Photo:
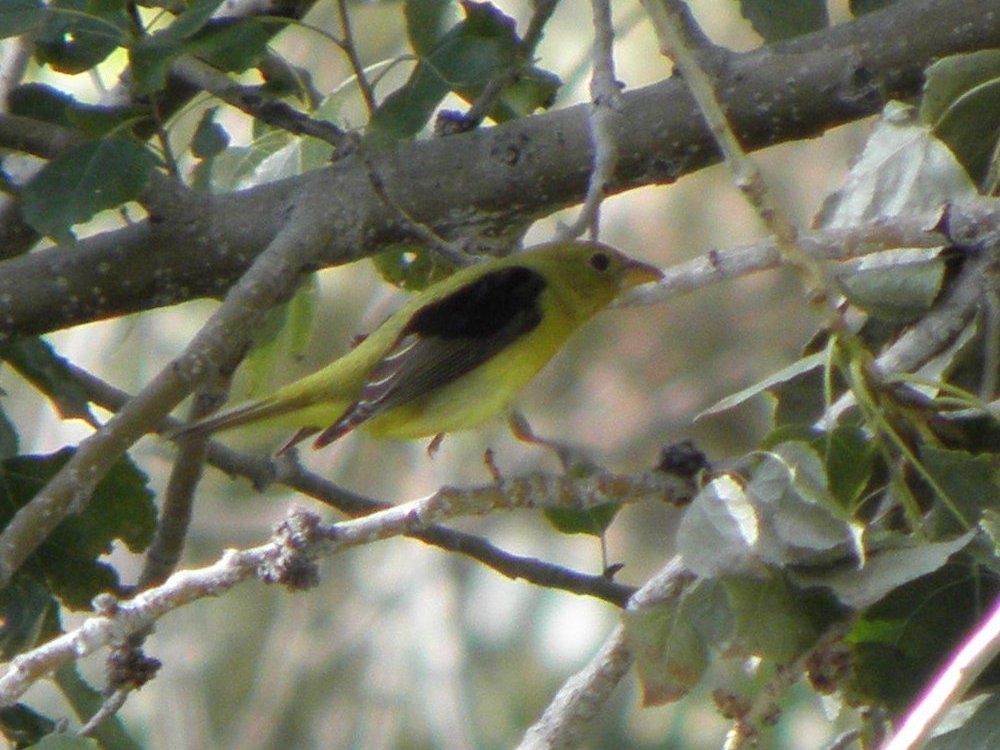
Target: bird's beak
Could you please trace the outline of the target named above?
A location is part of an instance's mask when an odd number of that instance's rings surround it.
[[[646,283],[651,283],[661,280],[664,276],[662,270],[652,265],[635,260],[629,259],[624,269],[621,285],[621,290],[624,291]]]

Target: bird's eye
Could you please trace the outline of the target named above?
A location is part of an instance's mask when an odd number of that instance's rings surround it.
[[[611,261],[609,256],[607,253],[598,251],[591,255],[589,259],[590,264],[596,271],[603,272],[609,268]]]

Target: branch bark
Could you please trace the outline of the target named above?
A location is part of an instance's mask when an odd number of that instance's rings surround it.
[[[141,223],[83,240],[72,246],[46,249],[0,263],[0,339],[35,335],[97,319],[178,303],[191,298],[221,295],[271,242],[290,210],[307,195],[324,195],[327,202],[316,236],[329,237],[312,255],[317,267],[337,265],[369,255],[391,244],[419,238],[373,190],[364,158],[354,155],[321,170],[230,195],[187,202],[183,209],[152,215]],[[834,126],[876,113],[888,98],[914,96],[920,89],[923,69],[936,58],[1000,45],[1000,18],[992,0],[902,0],[886,9],[825,31],[737,55],[723,55],[718,77],[718,94],[744,147],[749,150],[817,135]],[[446,238],[472,236],[497,238],[502,245],[517,239],[534,219],[584,199],[593,161],[586,104],[487,129],[413,143],[393,153],[365,156],[373,163],[391,200],[408,216]],[[622,94],[622,115],[612,133],[620,156],[608,192],[621,192],[644,185],[668,183],[719,160],[717,149],[682,81],[673,79]]]

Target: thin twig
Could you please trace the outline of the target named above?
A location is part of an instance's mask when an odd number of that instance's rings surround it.
[[[430,249],[437,253],[453,266],[460,268],[474,263],[477,259],[465,252],[460,243],[453,243],[442,237],[430,227],[416,220],[389,195],[369,149],[359,142],[354,151],[365,167],[370,184],[374,193],[396,216],[403,228],[428,245]]]
[[[11,705],[34,683],[62,665],[91,654],[102,648],[124,645],[133,634],[144,632],[165,614],[198,599],[219,595],[252,577],[270,583],[282,583],[292,586],[306,581],[294,577],[305,572],[302,567],[324,552],[330,553],[339,546],[328,541],[331,529],[321,530],[317,518],[294,510],[266,544],[246,550],[229,550],[214,564],[203,568],[177,572],[161,585],[147,590],[128,600],[122,602],[104,594],[95,601],[97,613],[72,630],[12,659],[0,680],[0,705]]]
[[[798,244],[798,229],[777,204],[756,164],[746,153],[732,129],[710,79],[701,66],[697,52],[688,46],[687,7],[678,0],[643,0],[643,4],[652,21],[664,54],[670,56],[679,69],[734,177],[735,184],[747,198],[776,239],[779,248],[790,264],[802,271],[808,290],[818,287],[823,290],[825,299],[833,304],[838,295],[836,285],[820,263],[803,251]]]
[[[101,707],[76,733],[80,736],[93,736],[102,722],[115,715],[124,705],[131,690],[126,688],[119,688],[112,693],[104,702]]]
[[[783,257],[774,238],[766,239],[727,250],[715,250],[686,262],[664,269],[664,278],[655,284],[646,285],[623,297],[615,306],[658,304],[695,290],[783,266]],[[799,245],[812,256],[825,261],[844,261],[902,247],[936,248],[948,244],[949,240],[935,225],[936,217],[940,218],[940,211],[928,215],[893,218],[879,223],[855,227],[809,231],[799,234]]]
[[[194,86],[207,92],[235,108],[273,127],[285,130],[295,135],[307,135],[326,142],[338,148],[344,145],[347,133],[333,123],[312,118],[284,102],[269,98],[261,93],[257,87],[242,86],[211,66],[191,56],[183,56],[172,64],[171,71],[181,79]]]
[[[589,230],[590,236],[596,239],[599,234],[599,218],[600,206],[612,181],[618,158],[618,152],[615,136],[622,107],[621,83],[616,79],[613,56],[614,33],[609,0],[592,0],[594,39],[592,52],[593,60],[593,69],[590,87],[591,103],[589,118],[591,140],[593,151],[592,168],[585,199],[579,215],[571,225],[562,228],[557,235],[563,239],[576,237]]]
[[[149,104],[151,118],[155,124],[155,136],[160,145],[160,151],[168,173],[174,180],[181,182],[181,171],[171,145],[164,121],[161,116],[159,103],[156,97],[150,97]]]
[[[142,589],[161,582],[174,571],[181,557],[191,518],[195,491],[202,476],[207,450],[206,437],[195,436],[179,442],[178,451],[162,500],[154,538],[146,553],[143,568],[137,584]],[[218,369],[219,374],[199,389],[191,404],[188,418],[192,421],[208,415],[217,409],[227,396],[232,373],[243,356],[244,351],[236,351],[232,361]]]
[[[541,40],[544,30],[554,11],[559,0],[534,0],[534,10],[522,39],[522,49],[523,55],[528,61],[533,57],[538,44]]]
[[[376,110],[377,104],[372,86],[368,80],[363,66],[357,52],[357,48],[354,39],[346,0],[338,0],[337,4],[340,23],[343,35],[343,44],[342,48],[346,54],[352,68],[367,109],[369,116]]]

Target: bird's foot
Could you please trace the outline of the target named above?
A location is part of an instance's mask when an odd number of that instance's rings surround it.
[[[492,448],[488,448],[484,451],[483,460],[493,479],[495,484],[499,485],[502,484],[503,479],[498,466],[495,461],[495,455]]]
[[[428,457],[433,460],[440,447],[440,446],[444,439],[446,433],[438,433],[431,440],[426,449]]]

